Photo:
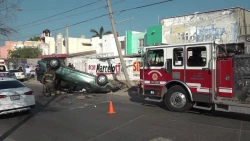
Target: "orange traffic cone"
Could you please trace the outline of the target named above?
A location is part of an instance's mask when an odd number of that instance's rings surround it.
[[[106,113],[111,114],[115,114],[116,112],[114,110],[113,105],[111,100],[109,106],[109,111]]]

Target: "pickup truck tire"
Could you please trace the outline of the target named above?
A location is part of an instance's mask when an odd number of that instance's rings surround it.
[[[103,86],[107,84],[108,83],[108,79],[106,75],[105,74],[101,74],[97,76],[97,80],[96,80],[98,85]]]
[[[52,59],[52,61],[51,59],[49,63],[53,70],[54,69],[58,69],[60,66],[61,65],[59,60],[57,59]]]

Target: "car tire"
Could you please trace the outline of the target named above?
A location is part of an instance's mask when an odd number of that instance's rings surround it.
[[[188,94],[187,93],[181,86],[174,86],[170,88],[167,92],[165,96],[165,103],[168,109],[175,112],[185,112],[189,110],[192,106],[193,105]]]
[[[57,59],[53,59],[49,61],[49,65],[50,65],[52,69],[58,69],[61,65],[59,60]]]
[[[103,86],[107,84],[108,82],[108,78],[105,74],[101,74],[97,76],[97,80],[96,80],[98,85]]]

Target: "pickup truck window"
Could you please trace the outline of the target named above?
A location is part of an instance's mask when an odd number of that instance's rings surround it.
[[[0,72],[6,72],[7,69],[6,68],[4,65],[0,65]]]

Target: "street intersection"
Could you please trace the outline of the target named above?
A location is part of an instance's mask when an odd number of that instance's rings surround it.
[[[152,103],[147,103],[136,97],[136,94],[129,91],[122,90],[112,94],[65,94],[47,98],[42,95],[42,85],[35,82],[25,82],[25,85],[34,90],[38,106],[29,113],[21,113],[2,116],[0,120],[0,140],[11,141],[33,141],[37,140],[46,141],[100,141],[158,141],[232,141],[250,141],[250,127],[249,116],[236,114],[216,112],[212,113],[194,110],[186,113],[179,113],[171,112],[158,104]],[[108,114],[110,100],[112,100],[114,108],[115,114]]]

